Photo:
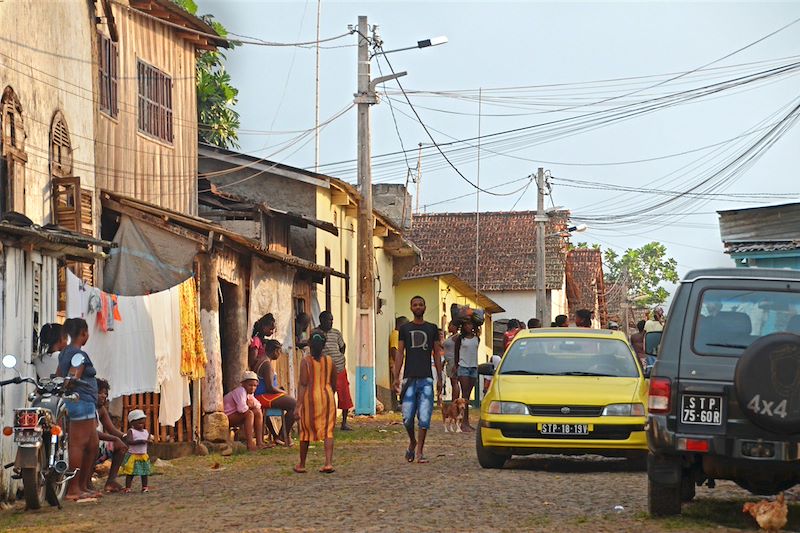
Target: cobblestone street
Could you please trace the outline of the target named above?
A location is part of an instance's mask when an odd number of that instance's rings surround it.
[[[716,490],[699,489],[697,502],[685,507],[682,518],[654,521],[646,516],[646,473],[621,460],[590,458],[517,458],[500,471],[483,470],[476,464],[473,434],[444,434],[440,420],[435,420],[427,451],[432,461],[429,465],[407,464],[403,458],[405,436],[396,414],[370,419],[355,419],[352,434],[337,433],[335,457],[336,474],[326,476],[316,472],[321,464],[321,444],[311,450],[308,475],[297,475],[290,470],[297,460],[297,449],[270,449],[255,455],[193,457],[171,461],[171,466],[158,468],[149,494],[107,495],[98,503],[66,504],[63,511],[49,508],[39,512],[24,512],[21,504],[0,513],[0,531],[26,532],[43,531],[367,531],[699,531],[711,529],[719,531],[757,530],[740,508],[748,494],[727,482],[721,482]],[[798,529],[798,504],[790,507],[790,529]]]

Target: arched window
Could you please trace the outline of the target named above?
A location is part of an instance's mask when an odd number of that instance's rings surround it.
[[[0,109],[2,113],[0,117],[0,214],[10,211],[16,211],[24,214],[24,196],[25,182],[24,173],[27,156],[24,151],[25,131],[22,116],[22,108],[17,96],[11,87],[6,87],[0,100]]]
[[[51,174],[55,177],[64,177],[72,175],[72,150],[68,127],[61,111],[57,111],[52,119],[50,138],[50,166]]]

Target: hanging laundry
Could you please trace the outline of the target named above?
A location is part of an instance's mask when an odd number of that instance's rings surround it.
[[[194,278],[189,278],[179,286],[182,354],[181,361],[181,373],[191,379],[199,379],[205,377],[205,370],[207,359],[200,323],[199,310],[199,302],[196,284]]]
[[[181,361],[182,357],[181,334],[180,293],[178,286],[173,288],[150,295],[148,304],[154,332],[155,346],[156,372],[160,395],[160,402],[158,419],[160,424],[166,426],[172,426],[183,416],[183,408],[191,403],[189,391],[189,383],[187,378],[181,374]]]
[[[97,314],[97,321],[98,325],[103,332],[113,331],[113,316],[110,315],[109,310],[109,298],[107,294],[102,291],[100,295],[101,304],[100,309]],[[108,320],[111,317],[111,327],[109,327]]]
[[[90,287],[89,286],[87,290],[89,294],[88,299],[88,308],[82,312],[86,314],[91,314],[96,313],[100,310],[102,306],[101,297],[101,292],[98,288]]]
[[[145,392],[158,392],[156,376],[155,341],[152,320],[147,305],[147,297],[118,297],[120,315],[126,317],[125,321],[116,324],[113,332],[103,332],[97,320],[97,310],[90,313],[87,309],[81,309],[82,296],[83,292],[93,294],[97,290],[97,301],[100,302],[100,290],[87,286],[82,290],[82,282],[71,272],[67,270],[67,310],[68,318],[80,317],[85,319],[89,326],[89,339],[85,346],[97,370],[97,375],[110,381],[112,397]]]

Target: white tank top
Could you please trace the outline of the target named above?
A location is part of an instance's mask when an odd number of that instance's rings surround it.
[[[470,368],[478,366],[478,349],[480,341],[478,337],[477,336],[470,338],[461,337],[461,343],[459,353],[459,366]]]

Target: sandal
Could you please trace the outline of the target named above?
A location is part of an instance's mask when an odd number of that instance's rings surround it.
[[[331,466],[327,466],[329,467],[324,467],[319,470],[320,473],[329,474],[333,473],[335,472],[335,468]]]
[[[426,464],[430,462],[424,455],[420,455],[416,462],[419,464]]]
[[[149,491],[149,487],[143,487],[141,490],[142,493],[148,493]]]
[[[414,462],[415,455],[415,451],[410,449],[407,449],[405,453],[405,459],[410,463]]]
[[[126,487],[127,488],[123,488],[120,492],[124,494],[128,494],[131,493],[131,489]]]
[[[298,465],[297,465],[293,467],[293,471],[298,474],[302,474],[307,473],[307,470],[305,468],[301,467]]]

